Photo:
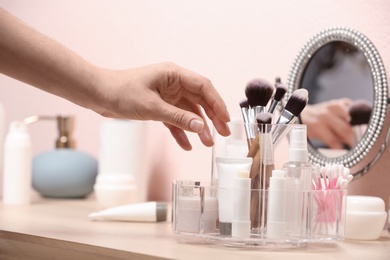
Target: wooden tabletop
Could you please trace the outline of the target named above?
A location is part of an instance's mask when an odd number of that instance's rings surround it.
[[[233,259],[287,259],[291,260],[298,259],[330,259],[355,260],[360,259],[381,260],[390,259],[390,238],[387,232],[383,232],[383,236],[379,240],[373,241],[359,241],[349,240],[327,243],[311,244],[302,248],[273,250],[269,249],[237,249],[205,244],[189,244],[179,243],[176,236],[172,232],[170,222],[148,223],[114,222],[92,221],[86,216],[91,212],[98,210],[98,206],[94,200],[54,200],[44,199],[33,203],[28,206],[7,206],[0,203],[0,259],[157,259],[222,259],[226,260]]]

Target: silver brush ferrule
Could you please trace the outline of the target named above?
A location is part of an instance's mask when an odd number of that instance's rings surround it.
[[[278,104],[278,101],[273,99],[271,102],[268,112],[272,114],[273,114]]]
[[[266,112],[266,107],[264,106],[256,106],[252,109],[254,109],[254,118],[253,122],[257,124],[256,119],[257,114]]]
[[[252,130],[253,127],[250,125],[252,124],[249,119],[249,109],[246,107],[242,107],[241,110],[243,118],[244,123],[245,131],[247,138],[248,142],[248,146],[251,145],[251,140],[254,139],[254,134]]]
[[[288,124],[296,117],[289,111],[284,109],[281,114],[277,122],[275,123],[280,124]]]
[[[283,110],[276,124],[281,125],[273,129],[272,134],[273,139],[274,147],[276,147],[280,141],[285,135],[288,131],[289,127],[290,129],[289,125],[294,123],[296,121],[297,117],[294,116],[291,112],[287,110]]]

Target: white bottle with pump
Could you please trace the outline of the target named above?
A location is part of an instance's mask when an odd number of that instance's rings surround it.
[[[309,222],[310,218],[309,213],[309,197],[311,189],[311,184],[313,168],[311,164],[308,161],[307,138],[307,132],[306,125],[300,124],[302,125],[296,125],[291,129],[290,136],[289,161],[283,165],[283,170],[285,171],[287,180],[287,217],[286,215],[287,223],[286,232],[291,235],[303,237],[307,237],[309,230]]]
[[[8,134],[5,139],[4,148],[4,154],[3,191],[3,200],[4,204],[15,205],[26,205],[30,203],[31,193],[31,162],[32,158],[31,145],[31,140],[25,124],[16,120],[15,122],[11,122]]]

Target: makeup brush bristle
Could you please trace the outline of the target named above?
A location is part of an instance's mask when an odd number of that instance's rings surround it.
[[[274,100],[279,101],[281,101],[287,91],[287,86],[285,84],[281,83],[277,83],[276,85],[276,89],[274,97]]]
[[[266,106],[274,91],[274,89],[273,85],[266,80],[261,78],[257,78],[252,80],[247,84],[245,91],[245,94],[248,100],[248,102],[251,107],[262,106]]]
[[[368,101],[364,100],[354,100],[349,109],[350,121],[350,125],[357,125],[368,124],[369,121],[371,116],[372,107],[370,103]]]
[[[264,112],[256,115],[256,121],[258,125],[260,131],[264,132],[268,132],[271,130],[265,125],[270,125],[272,121],[273,114],[268,112]]]
[[[293,114],[294,116],[298,117],[307,104],[308,100],[308,92],[306,89],[302,88],[294,91],[289,99],[286,104],[285,109],[286,110]]]
[[[241,108],[245,108],[244,107],[248,108],[249,106],[248,100],[247,99],[243,99],[239,104]]]
[[[272,114],[268,112],[263,112],[265,113],[260,113],[256,115],[256,120],[258,124],[271,124],[272,119],[273,115]]]

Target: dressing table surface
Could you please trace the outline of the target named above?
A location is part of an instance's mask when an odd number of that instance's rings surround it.
[[[98,204],[93,200],[57,200],[41,199],[28,206],[7,206],[0,203],[0,259],[140,259],[222,259],[226,260],[231,259],[301,259],[354,259],[371,259],[390,259],[390,236],[384,231],[381,239],[374,241],[358,241],[348,240],[328,243],[312,244],[302,248],[272,250],[268,249],[238,249],[208,245],[183,244],[178,242],[171,230],[171,222],[147,223],[111,222],[91,221],[87,216],[90,212],[98,210]]]

